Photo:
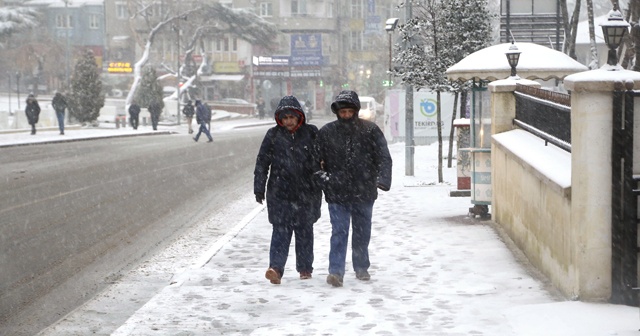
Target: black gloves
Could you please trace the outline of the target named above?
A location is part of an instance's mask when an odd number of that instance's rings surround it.
[[[259,204],[263,204],[264,198],[265,200],[264,193],[255,193],[256,202],[261,203]]]

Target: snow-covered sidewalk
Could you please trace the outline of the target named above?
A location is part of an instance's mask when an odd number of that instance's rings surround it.
[[[404,177],[404,144],[390,145],[394,161],[394,184],[390,192],[381,193],[374,210],[373,234],[370,251],[372,280],[367,282],[356,280],[352,271],[346,274],[344,288],[334,288],[326,283],[330,230],[328,211],[325,204],[322,218],[315,224],[315,269],[312,280],[299,281],[292,247],[286,272],[281,285],[272,285],[263,277],[268,264],[270,228],[265,210],[259,207],[225,237],[212,245],[191,268],[180,274],[111,335],[439,335],[637,335],[639,324],[637,307],[563,301],[546,292],[544,283],[530,275],[536,273],[509,250],[490,222],[466,217],[470,198],[451,198],[448,193],[455,186],[437,183],[436,145],[416,148],[416,177]],[[455,181],[455,168],[445,169],[445,181]]]
[[[563,335],[637,335],[640,324],[638,308],[618,305],[566,301],[553,296],[518,252],[510,250],[510,242],[501,238],[493,223],[468,217],[469,197],[449,197],[456,180],[456,168],[444,168],[444,184],[437,184],[437,145],[415,147],[415,177],[404,177],[404,143],[390,144],[394,164],[394,179],[391,191],[381,192],[374,208],[373,233],[370,249],[372,279],[366,282],[355,280],[348,255],[344,288],[334,288],[326,283],[330,230],[328,211],[324,203],[322,217],[315,225],[315,268],[312,280],[300,280],[295,270],[295,258],[292,246],[282,285],[272,285],[263,277],[267,267],[270,230],[266,210],[249,197],[243,207],[255,209],[237,222],[228,234],[210,244],[198,257],[189,262],[192,266],[180,270],[161,292],[156,294],[110,335]],[[114,308],[103,302],[103,311],[91,301],[45,331],[43,335],[71,335],[100,334],[99,327],[73,324],[90,316],[78,317],[83,312],[105,321]],[[0,134],[0,145],[13,142]],[[136,294],[125,291],[118,291],[134,300]],[[44,132],[27,138],[46,137]]]

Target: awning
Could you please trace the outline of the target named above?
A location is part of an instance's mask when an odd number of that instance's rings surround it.
[[[214,74],[216,75],[206,76],[202,76],[201,75],[200,80],[204,82],[211,81],[239,81],[243,79],[244,79],[245,75],[241,74]]]
[[[564,53],[537,44],[521,42],[515,44],[521,52],[516,74],[523,78],[534,80],[539,79],[546,80],[554,78],[561,79],[571,74],[588,70],[586,66],[574,60]],[[446,70],[446,76],[451,80],[469,80],[473,79],[492,80],[504,79],[510,76],[511,70],[505,54],[509,49],[511,43],[505,43],[488,47],[470,54],[459,62]]]

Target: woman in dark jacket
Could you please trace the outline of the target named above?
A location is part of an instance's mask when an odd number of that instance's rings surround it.
[[[321,190],[313,181],[313,174],[321,168],[316,152],[315,143],[317,127],[306,123],[306,119],[299,101],[293,96],[285,96],[280,101],[274,114],[277,125],[268,130],[263,140],[257,157],[254,175],[254,191],[257,202],[262,203],[265,198],[265,185],[269,221],[273,225],[270,249],[270,264],[265,276],[274,284],[280,284],[287,258],[292,236],[295,232],[296,267],[301,279],[310,279],[313,269],[313,224],[320,218]]]
[[[39,120],[39,115],[41,110],[38,102],[35,98],[33,94],[29,94],[26,103],[25,111],[28,121],[31,126],[31,134],[34,135],[36,134],[36,130],[35,126]]]

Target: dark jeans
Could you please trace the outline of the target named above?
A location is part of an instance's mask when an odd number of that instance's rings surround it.
[[[137,129],[139,124],[139,114],[130,114],[130,123],[133,128],[133,129]]]
[[[202,122],[201,124],[200,122],[199,130],[194,139],[196,141],[198,141],[199,138],[202,132],[203,133],[208,137],[208,139],[212,141],[213,140],[211,135],[204,122]]]
[[[65,113],[56,111],[56,115],[58,122],[59,130],[62,135],[64,132],[64,125]]]
[[[368,270],[370,265],[368,249],[371,236],[371,225],[372,211],[374,202],[368,203],[343,205],[330,203],[328,206],[332,228],[332,233],[330,241],[329,268],[329,273],[344,276],[345,270],[345,264],[349,234],[350,222],[353,229],[352,238],[352,260],[354,271],[359,271]]]
[[[270,258],[269,267],[276,269],[283,274],[287,260],[292,236],[295,232],[296,271],[301,272],[312,272],[314,259],[313,248],[314,241],[313,224],[294,226],[282,225],[273,225],[270,249]]]

